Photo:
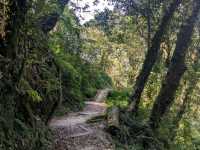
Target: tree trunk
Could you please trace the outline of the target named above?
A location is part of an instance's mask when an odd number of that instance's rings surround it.
[[[171,3],[169,8],[166,11],[163,17],[160,25],[152,40],[150,50],[149,48],[143,65],[142,69],[139,74],[137,78],[133,93],[131,97],[131,103],[128,111],[137,112],[140,101],[141,95],[144,89],[144,87],[147,81],[153,67],[156,61],[159,51],[161,42],[163,37],[166,32],[167,27],[170,22],[171,18],[172,18],[174,13],[176,9],[182,1],[183,0],[174,0],[173,3]]]
[[[181,97],[182,99],[182,103],[176,115],[176,116],[173,121],[173,126],[171,130],[172,131],[171,134],[170,138],[173,143],[175,136],[176,138],[177,131],[179,127],[180,121],[182,120],[183,116],[186,112],[187,107],[190,103],[191,95],[193,92],[193,91],[196,87],[198,83],[198,76],[199,75],[191,73],[193,74],[189,74],[190,78],[188,82],[189,82],[188,85],[184,91],[186,91],[182,94],[185,96]],[[197,66],[198,64],[198,60],[197,58],[194,62],[193,66]],[[198,68],[194,67],[193,68],[195,72],[198,71]]]
[[[148,0],[148,4],[147,13],[147,25],[148,33],[147,44],[147,48],[150,49],[151,45],[151,16],[150,11],[151,13],[150,8],[151,10],[151,5],[150,0]]]
[[[179,124],[185,113],[190,99],[191,94],[195,86],[195,84],[198,82],[192,82],[192,81],[188,84],[190,84],[185,91],[185,92],[182,104],[180,107],[180,108],[177,113],[176,116],[173,121],[173,128],[170,130],[172,131],[170,137],[170,139],[173,143],[174,137],[175,139],[177,132],[178,127],[179,129]]]
[[[16,98],[17,96],[16,86],[18,83],[22,65],[21,62],[18,57],[18,53],[22,54],[22,50],[18,48],[18,34],[22,24],[24,24],[27,5],[27,0],[9,0],[4,2],[6,2],[4,9],[5,7],[6,9],[4,10],[6,17],[7,15],[6,21],[6,25],[4,29],[5,35],[5,37],[0,37],[0,71],[1,76],[0,79],[0,114],[1,118],[5,119],[5,127],[9,130],[3,130],[2,133],[4,133],[6,138],[5,140],[9,141],[14,136],[13,133],[14,129],[13,125],[15,117],[15,106],[17,102]],[[2,124],[0,124],[0,133],[2,129]]]
[[[113,107],[109,110],[108,109],[107,116],[107,130],[111,135],[116,136],[117,134],[120,130],[120,118],[119,116],[120,112],[118,107],[115,106]]]
[[[119,128],[120,125],[119,120],[119,112],[120,114],[119,109],[118,107],[112,107],[107,113],[107,124],[108,128]]]
[[[194,2],[192,14],[186,21],[182,26],[178,35],[177,40],[176,46],[167,74],[163,83],[159,94],[154,104],[150,117],[149,124],[152,130],[156,130],[159,126],[159,123],[163,116],[167,111],[172,103],[174,99],[175,94],[180,82],[181,78],[186,70],[185,61],[186,52],[190,44],[194,26],[195,22],[196,22],[200,7],[200,5],[199,0],[194,0]]]
[[[4,37],[0,36],[0,53],[1,55],[10,59],[12,59],[16,58],[17,49],[16,51],[17,44],[17,35],[19,31],[19,29],[22,23],[25,19],[26,7],[26,0],[19,0],[11,1],[13,0],[9,0],[6,2],[8,3],[3,5],[5,5],[4,9],[6,9],[1,11],[6,13],[3,15],[7,16],[6,20],[6,24],[4,29],[5,35]],[[5,1],[4,3],[6,3]]]
[[[63,87],[62,89],[63,86],[62,79],[63,81],[62,76],[62,71],[63,70],[59,69],[59,82],[60,92],[59,90],[60,96],[59,101],[56,101],[53,105],[49,113],[45,122],[45,123],[47,126],[49,122],[52,118],[57,108],[60,108],[58,107],[62,104],[63,100]]]

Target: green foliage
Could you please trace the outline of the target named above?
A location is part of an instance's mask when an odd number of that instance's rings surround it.
[[[37,120],[37,122],[34,128],[29,126],[28,124],[24,122],[19,119],[15,119],[13,123],[14,125],[14,131],[16,132],[12,132],[12,130],[6,128],[7,124],[3,124],[8,122],[4,121],[6,120],[3,121],[3,118],[0,118],[0,127],[4,127],[3,129],[4,131],[3,133],[1,128],[0,129],[0,138],[1,136],[0,143],[0,149],[3,150],[33,150],[37,149],[46,150],[51,150],[51,144],[52,136],[48,128],[39,120]],[[7,132],[8,130],[9,132],[9,134],[5,135],[4,133]],[[6,136],[9,135],[9,137]]]
[[[163,145],[153,133],[149,127],[145,124],[142,119],[136,118],[134,118],[132,113],[127,112],[126,109],[121,109],[120,114],[120,118],[119,116],[120,121],[120,125],[119,129],[115,132],[112,131],[111,133],[116,143],[117,147],[119,147],[119,149],[127,149],[139,150],[143,150],[147,149],[152,150],[156,149],[157,150],[164,150],[164,146]]]
[[[85,24],[85,29],[84,27],[82,33],[83,41],[83,47],[82,52],[83,58],[96,65],[107,73],[112,77],[113,81],[113,85],[119,88],[126,88],[130,86],[134,81],[136,77],[137,72],[143,59],[145,50],[146,49],[145,44],[145,40],[140,37],[140,33],[137,28],[136,23],[132,17],[128,16],[121,16],[119,13],[106,10],[101,13],[96,15],[95,20]],[[144,20],[141,18],[137,19],[142,22]]]
[[[60,67],[62,74],[62,81],[63,95],[65,106],[69,105],[72,109],[76,108],[74,109],[80,108],[83,106],[83,102],[85,99],[93,97],[96,93],[97,89],[106,88],[104,87],[112,86],[112,82],[110,78],[106,74],[101,71],[99,71],[93,67],[93,65],[88,63],[83,60],[77,55],[67,53],[63,52],[58,53],[60,54],[55,54],[56,62],[59,67]]]
[[[158,149],[162,150],[163,146],[161,142],[157,139],[157,137],[153,135],[153,133],[145,123],[145,116],[148,117],[144,114],[147,109],[148,108],[141,108],[139,115],[140,113],[140,115],[135,118],[132,113],[128,112],[127,112],[126,108],[127,109],[131,91],[131,89],[123,89],[125,90],[117,91],[112,91],[109,95],[107,101],[107,102],[110,107],[114,106],[118,106],[121,110],[120,115],[120,126],[118,131],[112,134],[116,144],[117,149],[121,150],[125,149],[136,150],[144,150],[148,148],[149,150]]]
[[[66,113],[72,110],[78,110],[83,107],[83,101],[94,96],[98,88],[103,88],[112,84],[111,80],[103,71],[98,69],[93,65],[81,58],[80,53],[82,45],[80,35],[80,30],[81,28],[74,13],[66,7],[63,13],[60,17],[54,30],[48,35],[43,33],[38,27],[38,20],[52,13],[61,13],[57,1],[53,0],[49,1],[33,1],[28,3],[29,7],[26,18],[26,21],[18,34],[19,50],[24,53],[18,56],[20,64],[22,61],[22,66],[18,68],[21,72],[19,79],[19,83],[16,88],[18,90],[5,99],[10,103],[8,106],[10,112],[14,112],[14,116],[11,114],[4,114],[0,121],[0,149],[17,149],[21,150],[50,149],[50,137],[49,129],[44,125],[52,115],[60,102],[61,98],[62,100],[61,105],[64,112],[60,112],[60,114]],[[0,102],[0,110],[3,107]],[[3,117],[9,117],[8,121]],[[4,112],[0,112],[1,116]],[[17,79],[19,77],[12,77]],[[5,105],[9,103],[6,102]]]
[[[190,1],[183,2],[179,11],[177,11],[173,19],[168,32],[162,40],[159,57],[151,73],[142,95],[142,101],[137,118],[126,111],[132,89],[129,89],[135,82],[137,76],[141,68],[147,48],[148,32],[146,11],[149,4],[143,0],[139,4],[135,4],[139,6],[135,13],[128,4],[129,11],[125,14],[117,11],[106,10],[96,15],[94,19],[82,26],[79,23],[74,11],[66,7],[62,9],[57,0],[40,1],[39,0],[28,1],[28,11],[25,17],[26,21],[22,24],[21,29],[13,35],[18,38],[11,44],[16,45],[17,59],[11,63],[0,55],[0,68],[6,68],[0,71],[0,139],[0,150],[34,150],[38,149],[43,150],[51,149],[51,134],[45,124],[52,116],[56,110],[56,115],[62,115],[74,110],[77,111],[83,108],[84,101],[89,99],[95,95],[97,90],[114,86],[117,90],[112,91],[108,96],[107,103],[109,107],[116,106],[120,108],[120,127],[113,136],[116,142],[118,149],[138,150],[149,149],[160,149],[191,150],[200,149],[199,100],[199,92],[200,88],[199,81],[199,56],[198,52],[199,46],[199,30],[196,26],[193,38],[193,43],[187,56],[186,63],[188,69],[179,89],[176,94],[176,101],[172,106],[170,111],[161,122],[161,127],[155,135],[147,125],[151,108],[160,89],[162,80],[169,66],[168,62],[171,58],[180,22],[184,21]],[[53,13],[59,14],[58,20],[53,30],[49,33],[44,34],[38,26],[41,18]],[[151,27],[151,37],[154,33],[158,26],[163,10],[170,3],[166,1],[155,6],[152,6]],[[195,81],[193,89],[189,91],[188,101],[182,117],[178,125],[173,122],[176,119],[178,110],[182,107],[185,92],[184,89],[188,87],[185,81]],[[5,36],[5,27],[8,14],[8,10],[1,12],[0,36]],[[119,2],[119,8],[127,8],[126,0]],[[21,71],[21,75],[12,77],[15,72]],[[19,83],[13,87],[13,80],[18,80],[19,77]],[[102,116],[102,118],[94,118],[99,121],[106,116]],[[172,139],[172,128],[175,137]],[[14,63],[22,65],[16,65],[16,71]]]
[[[61,19],[59,21],[55,32],[52,33],[50,38],[49,45],[52,50],[54,54],[55,62],[61,72],[63,100],[63,106],[58,110],[56,114],[62,115],[62,114],[67,112],[71,110],[78,110],[83,107],[83,102],[87,99],[93,97],[96,93],[97,89],[104,88],[112,85],[112,82],[109,76],[100,69],[98,70],[95,65],[84,60],[80,54],[80,48],[82,47],[82,43],[80,37],[80,27],[76,21],[76,17],[74,15],[70,10],[66,8]]]
[[[56,31],[51,34],[51,37],[49,43],[51,48],[55,53],[66,52],[69,54],[76,54],[80,53],[81,49],[81,45],[80,32],[81,28],[77,21],[77,19],[74,13],[66,7],[56,27]]]
[[[107,100],[107,103],[109,107],[116,106],[120,107],[121,108],[126,108],[128,105],[129,100],[130,96],[130,91],[131,93],[130,89],[126,89],[119,91],[115,91],[115,90],[109,93]]]
[[[97,82],[95,82],[95,87],[98,89],[102,89],[103,88],[112,86],[112,80],[105,72],[101,71],[97,71],[96,74],[96,75],[93,80]]]
[[[33,90],[28,90],[27,92],[29,96],[32,100],[34,102],[41,102],[42,100],[42,99],[38,92]]]
[[[36,149],[47,150],[51,149],[51,141],[52,137],[50,132],[46,126],[42,123],[39,121],[37,121],[35,128],[32,128],[26,125],[25,123],[18,119],[16,119],[14,123],[15,125],[15,131],[17,132],[15,142],[14,149],[25,150],[34,150]]]
[[[42,101],[42,98],[38,92],[32,89],[30,85],[25,79],[21,79],[19,83],[19,84],[18,88],[19,87],[18,91],[19,90],[21,94],[29,96],[26,98],[30,100],[33,102],[37,103]]]

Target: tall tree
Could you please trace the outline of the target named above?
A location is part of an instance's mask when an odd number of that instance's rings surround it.
[[[14,1],[8,0],[1,4],[4,4],[2,12],[4,12],[5,19],[4,36],[0,36],[0,54],[3,56],[7,57],[12,58],[16,57],[16,48],[15,48],[17,43],[16,41],[17,37],[17,33],[19,32],[20,25],[23,24],[25,17],[26,16],[21,14],[26,12],[26,0],[22,0],[21,2],[20,0]]]
[[[177,134],[177,132],[179,128],[180,123],[182,119],[187,112],[189,108],[189,106],[192,102],[191,100],[195,93],[195,90],[197,87],[199,79],[199,73],[198,75],[199,67],[199,53],[197,51],[193,51],[192,54],[192,65],[190,69],[188,69],[186,77],[187,78],[183,80],[188,80],[188,83],[184,83],[187,85],[184,85],[182,93],[180,98],[182,101],[178,110],[176,113],[176,115],[173,120],[172,125],[170,128],[170,131],[174,131],[170,134],[170,140],[173,142]]]
[[[13,135],[12,133],[15,114],[15,107],[14,107],[17,101],[16,99],[16,95],[17,91],[16,86],[18,84],[22,66],[22,58],[18,57],[23,53],[23,50],[19,49],[18,44],[19,39],[18,39],[21,26],[22,26],[25,21],[25,16],[27,9],[27,1],[29,0],[8,0],[3,4],[5,5],[4,10],[6,18],[6,24],[4,29],[5,35],[4,37],[1,37],[0,42],[0,75],[1,73],[0,80],[0,115],[4,120],[5,118],[4,123],[0,122],[0,131],[4,132],[5,138],[4,140],[9,140]],[[3,139],[0,136],[0,145]]]
[[[173,131],[170,136],[171,139],[169,140],[173,141],[177,134],[177,131],[179,127],[180,123],[180,122],[182,119],[187,110],[187,106],[188,106],[190,102],[189,103],[192,92],[193,94],[194,87],[195,89],[197,82],[198,84],[197,80],[199,79],[195,78],[190,80],[188,84],[190,84],[186,87],[183,98],[182,103],[173,121],[173,125],[171,131]]]
[[[164,35],[165,35],[166,31],[171,19],[172,18],[175,11],[182,1],[183,0],[174,0],[166,11],[163,17],[160,25],[152,40],[150,49],[148,49],[142,69],[139,74],[137,78],[133,93],[131,97],[131,103],[129,109],[129,111],[137,112],[140,101],[141,95],[144,89],[146,83],[154,65],[157,59],[161,43]]]
[[[177,38],[176,46],[167,74],[164,81],[163,81],[161,89],[159,94],[155,102],[150,116],[149,123],[150,126],[152,130],[156,130],[159,126],[159,122],[170,107],[174,99],[176,91],[179,85],[181,78],[186,70],[185,59],[186,53],[191,41],[191,38],[193,33],[193,29],[199,13],[200,7],[200,5],[199,0],[194,0],[193,3],[193,8],[191,16],[187,19],[185,23],[183,23]]]
[[[147,44],[147,48],[150,49],[151,43],[151,12],[150,14],[151,10],[151,7],[150,9],[151,5],[150,0],[148,0],[147,9],[147,23],[148,33]]]

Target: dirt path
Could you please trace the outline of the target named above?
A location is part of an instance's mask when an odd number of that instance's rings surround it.
[[[52,119],[49,125],[52,129],[54,134],[54,149],[57,150],[114,150],[114,146],[112,144],[111,139],[109,136],[103,129],[105,126],[103,122],[101,122],[93,124],[88,124],[87,122],[88,120],[98,116],[104,115],[106,112],[107,107],[105,103],[105,100],[108,94],[109,90],[110,89],[105,89],[103,90],[99,90],[96,96],[93,101],[91,101],[85,102],[86,105],[83,111],[75,113],[72,113],[66,116]]]

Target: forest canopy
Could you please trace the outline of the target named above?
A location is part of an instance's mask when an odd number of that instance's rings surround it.
[[[63,0],[0,0],[0,150],[55,150],[59,148],[55,146],[55,132],[60,133],[52,129],[51,122],[59,118],[67,117],[74,113],[80,115],[91,115],[89,111],[85,114],[85,110],[91,108],[93,103],[106,106],[106,113],[95,117],[90,120],[95,121],[92,125],[86,122],[82,130],[89,126],[96,128],[110,137],[116,150],[191,150],[200,150],[200,93],[200,0],[194,0],[93,0],[89,1]],[[100,92],[104,91],[103,103],[97,100]],[[61,150],[65,150],[68,145],[64,142],[65,148],[57,143]],[[103,123],[104,129],[98,129]],[[79,125],[73,127],[78,131]],[[63,133],[66,127],[62,127]],[[110,117],[115,120],[110,121]]]

